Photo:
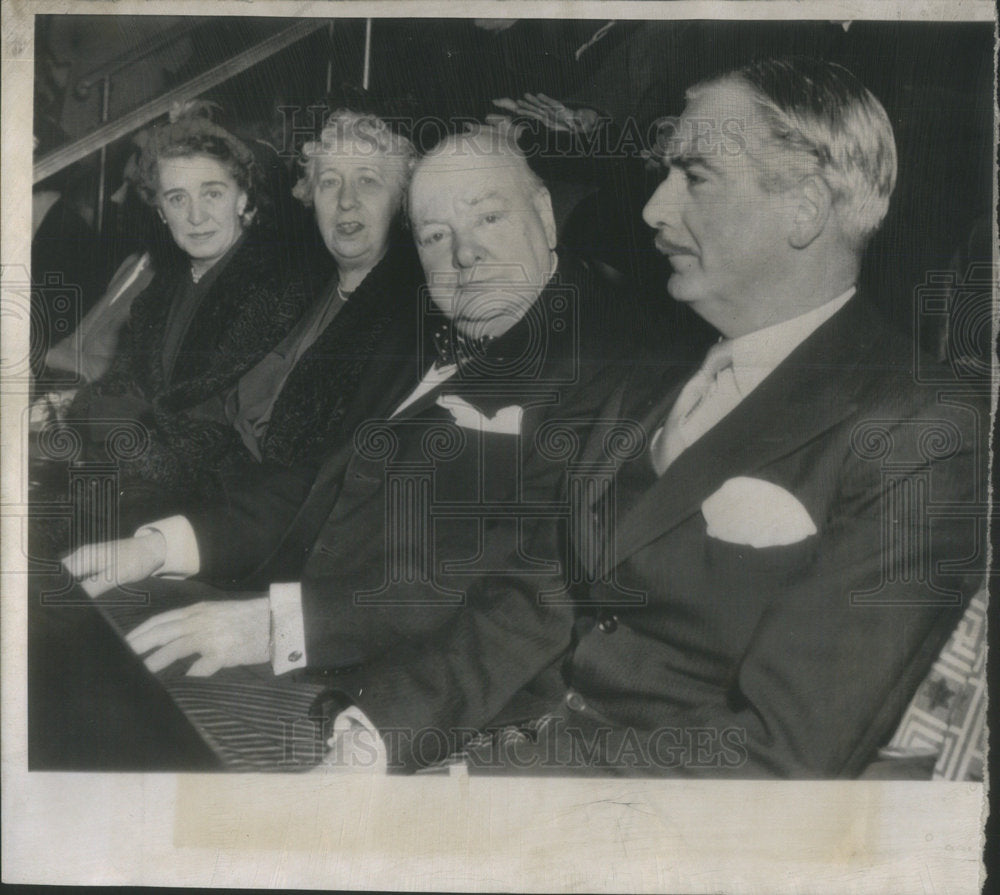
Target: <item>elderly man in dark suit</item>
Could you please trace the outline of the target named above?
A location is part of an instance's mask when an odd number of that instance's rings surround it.
[[[497,527],[484,539],[483,576],[467,590],[468,609],[337,674],[330,684],[380,735],[369,747],[395,768],[412,769],[441,757],[479,728],[501,728],[471,747],[469,765],[491,770],[751,776],[850,776],[858,773],[890,731],[957,619],[979,576],[977,500],[982,482],[977,406],[921,387],[912,343],[889,332],[854,291],[864,245],[883,219],[896,178],[892,128],[879,102],[845,70],[825,63],[796,59],[764,61],[691,89],[685,114],[663,126],[666,178],[644,209],[673,270],[668,287],[722,333],[696,370],[683,371],[677,355],[666,350],[613,367],[560,396],[558,412],[534,428],[532,461],[524,466],[522,509],[539,500],[527,538]],[[551,468],[567,461],[565,494],[551,499]],[[546,575],[545,562],[559,555],[565,562]]]
[[[683,116],[664,124],[662,150],[667,176],[644,209],[657,246],[671,261],[670,291],[718,329],[721,337],[693,372],[668,351],[629,360],[627,372],[611,368],[566,398],[561,450],[536,450],[525,481],[556,455],[569,462],[563,504],[572,510],[568,531],[544,525],[535,530],[534,555],[553,556],[568,537],[569,549],[559,573],[547,579],[516,574],[517,556],[499,562],[490,586],[499,594],[534,594],[539,607],[576,602],[572,645],[506,707],[468,752],[469,768],[488,771],[736,776],[827,777],[858,775],[890,733],[981,578],[982,410],[974,401],[919,385],[928,368],[908,340],[889,331],[855,290],[863,248],[886,214],[897,172],[892,126],[878,101],[843,68],[810,59],[763,61],[691,89]],[[468,722],[533,629],[508,630],[508,643],[476,639],[469,631],[412,646],[339,681],[378,725],[392,765],[407,769],[423,765],[450,726]],[[508,725],[512,716],[544,704],[529,724]],[[556,430],[552,419],[536,433],[539,449]]]
[[[633,419],[645,434],[646,446],[619,464],[613,483],[597,499],[582,501],[575,556],[591,583],[580,590],[573,651],[554,682],[551,708],[529,731],[481,744],[472,764],[518,770],[793,777],[857,775],[888,736],[981,579],[982,547],[976,515],[985,477],[983,416],[973,400],[919,385],[922,364],[910,341],[887,331],[855,289],[863,248],[885,215],[897,172],[892,126],[879,102],[843,68],[823,62],[794,58],[762,61],[691,89],[683,116],[664,125],[662,148],[668,174],[643,211],[673,269],[668,288],[722,333],[695,374],[671,387],[657,364],[637,364],[601,407],[600,417]],[[582,460],[601,455],[600,429],[583,450]]]
[[[133,625],[150,610],[109,609],[151,671],[160,672],[179,701],[196,685],[181,678],[210,676],[240,682],[232,668],[255,665],[254,682],[279,676],[316,688],[331,688],[352,669],[441,640],[465,624],[481,642],[506,641],[511,631],[528,632],[515,661],[466,721],[474,727],[489,720],[567,644],[572,621],[567,605],[541,606],[522,592],[503,600],[485,579],[498,547],[521,542],[521,467],[534,430],[590,368],[625,350],[631,317],[607,296],[582,263],[558,252],[549,194],[505,132],[484,128],[444,141],[417,166],[411,188],[409,212],[428,286],[420,300],[426,326],[434,325],[434,357],[387,358],[399,366],[393,387],[348,447],[326,460],[316,477],[295,469],[230,489],[227,501],[152,523],[110,551],[83,548],[66,561],[90,594],[154,576],[198,577],[200,581],[149,583],[152,608],[162,610]],[[283,751],[277,740],[271,750],[253,745],[262,764]],[[246,757],[220,744],[233,765],[245,766]],[[340,685],[341,703],[365,705]],[[101,555],[116,557],[114,565],[94,563]],[[542,562],[525,561],[524,568],[546,569]],[[208,718],[209,738],[221,736]]]

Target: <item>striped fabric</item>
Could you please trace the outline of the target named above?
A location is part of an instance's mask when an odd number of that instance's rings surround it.
[[[311,769],[322,761],[326,739],[330,736],[331,720],[323,717],[317,709],[326,688],[320,685],[275,679],[268,683],[250,681],[222,680],[217,675],[210,678],[179,677],[165,683],[168,692],[227,768],[236,771],[302,772]]]
[[[269,665],[226,668],[209,678],[188,678],[179,662],[157,675],[169,694],[229,770],[240,771],[299,772],[320,766],[332,726],[332,712],[324,697],[327,692],[325,685],[275,677]],[[987,592],[984,588],[972,601],[930,672],[916,692],[889,744],[879,753],[882,759],[935,758],[933,780],[982,780],[985,749],[986,685],[985,665]],[[111,603],[101,606],[114,627],[123,635],[153,613],[148,604]],[[536,735],[542,721],[481,734],[479,739],[429,773],[460,763],[469,749],[503,737]]]
[[[323,695],[329,691],[327,685],[299,681],[286,677],[276,678],[268,664],[223,669],[209,678],[186,677],[187,662],[179,662],[159,673],[157,677],[181,710],[228,770],[237,771],[302,772],[314,767],[322,761],[333,720],[323,711],[329,707]],[[158,601],[154,609],[149,602],[119,602],[113,598],[96,601],[115,629],[123,636],[146,618],[170,608]]]

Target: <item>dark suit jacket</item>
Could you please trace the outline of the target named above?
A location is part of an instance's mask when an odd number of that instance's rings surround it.
[[[597,582],[577,591],[582,598],[573,653],[564,671],[562,700],[552,706],[566,728],[583,730],[582,748],[561,752],[581,765],[609,767],[620,773],[691,773],[744,776],[832,776],[856,774],[888,735],[982,577],[982,547],[976,517],[983,494],[985,441],[975,405],[916,384],[912,343],[887,332],[857,296],[805,341],[734,410],[677,459],[659,480],[650,469],[648,449],[619,468],[610,516],[616,524],[603,554],[576,541],[575,558]],[[754,547],[709,533],[702,505],[727,482],[737,477],[751,477],[784,489],[806,509],[818,532],[786,545]],[[681,385],[668,392],[640,372],[618,390],[601,415],[633,417],[649,436],[660,426]]]
[[[435,724],[469,731],[489,720],[568,645],[573,615],[568,603],[545,605],[535,600],[532,576],[548,575],[552,565],[529,556],[532,517],[524,502],[544,496],[557,480],[542,474],[528,486],[522,469],[539,423],[562,406],[562,397],[596,366],[628,349],[628,320],[583,266],[563,256],[557,274],[526,317],[451,378],[390,419],[391,412],[419,381],[411,365],[402,368],[379,414],[356,430],[354,442],[327,460],[309,486],[307,473],[290,483],[291,470],[262,490],[234,492],[229,503],[191,516],[201,549],[203,576],[227,585],[260,586],[278,580],[301,580],[309,676],[319,676],[369,714],[381,729]],[[424,748],[420,763],[412,758],[412,737],[393,744],[393,764],[425,763],[448,753],[461,739]],[[528,588],[495,586],[491,571],[511,567],[507,552],[532,583]],[[466,424],[468,415],[510,420],[519,415],[519,433]],[[436,403],[444,394],[466,402],[456,413]],[[474,655],[475,670],[465,659]]]
[[[396,234],[384,258],[371,270],[342,308],[295,365],[275,399],[266,432],[259,441],[263,462],[288,467],[317,455],[348,438],[351,431],[383,397],[378,390],[389,370],[394,378],[397,367],[411,357],[420,334],[416,300],[423,281],[423,274],[409,233]],[[332,277],[322,294],[332,289]]]
[[[334,441],[320,461],[279,469],[265,465],[255,475],[227,481],[223,496],[186,513],[197,533],[201,557],[201,577],[226,587],[298,578],[323,525],[350,480],[346,469],[362,459],[356,448],[359,437],[387,419],[416,386],[437,356],[429,334],[445,321],[430,305],[425,295],[424,323],[415,329],[392,330],[398,336],[377,350],[348,417],[356,434],[346,445]],[[430,424],[453,418],[435,403],[439,394],[461,394],[488,415],[514,402],[544,408],[628,350],[633,336],[631,319],[583,263],[561,252],[558,271],[528,316],[488,348],[486,355],[408,408],[393,425],[424,417]],[[537,408],[528,414],[528,423],[541,412]],[[403,346],[401,338],[416,340]]]

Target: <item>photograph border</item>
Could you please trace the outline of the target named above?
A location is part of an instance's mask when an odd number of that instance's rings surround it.
[[[3,879],[9,883],[151,885],[445,891],[771,892],[937,892],[978,890],[981,884],[987,785],[978,783],[689,781],[471,777],[461,770],[419,777],[86,773],[27,772],[26,734],[26,559],[20,550],[27,507],[21,504],[27,394],[3,391],[2,412],[2,673]],[[43,14],[382,17],[558,17],[568,9],[565,3],[293,2],[173,0],[15,3],[4,0],[2,77],[2,287],[4,291],[0,352],[4,359],[27,355],[27,319],[9,312],[8,294],[29,269],[34,16]],[[995,22],[994,5],[986,0],[951,2],[799,2],[742,0],[582,3],[572,5],[573,18],[868,19]]]

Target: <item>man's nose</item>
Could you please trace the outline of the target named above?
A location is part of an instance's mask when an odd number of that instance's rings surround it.
[[[645,205],[642,214],[643,219],[648,226],[658,230],[676,223],[680,210],[680,198],[677,194],[677,185],[680,181],[679,175],[671,171],[667,177],[663,180]]]
[[[475,240],[465,236],[455,235],[453,239],[453,266],[457,269],[469,268],[484,259],[484,253],[481,247]]]

